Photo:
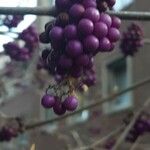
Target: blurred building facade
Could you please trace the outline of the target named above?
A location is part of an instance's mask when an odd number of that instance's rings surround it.
[[[7,144],[7,150],[26,150],[30,147],[33,143],[36,144],[36,150],[67,150],[67,146],[71,146],[66,144],[70,142],[72,146],[77,146],[75,138],[72,133],[74,132],[78,133],[84,144],[89,144],[89,142],[93,141],[108,134],[113,130],[120,126],[122,122],[122,118],[126,116],[132,109],[137,110],[150,95],[149,88],[150,90],[150,85],[148,84],[128,93],[123,95],[118,98],[113,102],[106,103],[101,107],[97,107],[95,110],[99,112],[104,112],[99,116],[94,119],[90,119],[90,115],[88,115],[92,113],[85,112],[79,115],[75,116],[70,119],[65,120],[58,123],[50,124],[45,127],[34,129],[36,130],[29,131],[17,139],[12,141],[9,146]],[[119,42],[118,45],[112,53],[106,54],[99,54],[96,59],[97,82],[96,86],[90,89],[88,95],[88,102],[93,100],[100,96],[99,101],[103,97],[107,96],[111,93],[125,88],[129,86],[150,76],[150,71],[149,67],[150,65],[149,56],[150,58],[149,44],[145,44],[134,57],[129,57],[126,59],[124,58],[119,49]],[[18,94],[12,98],[3,105],[0,106],[0,110],[9,116],[20,116],[24,118],[30,123],[41,120],[48,119],[55,117],[51,111],[45,111],[40,105],[40,100],[42,93],[38,90],[31,87]],[[123,9],[133,11],[149,11],[150,2],[146,0],[136,0],[127,5],[129,6]],[[149,31],[150,22],[146,22],[142,21],[144,22],[139,22],[144,30],[144,34],[145,38],[150,38],[150,29]],[[51,17],[39,17],[37,20],[37,24],[39,28],[40,33],[43,29],[45,24]],[[150,137],[147,135],[142,138],[141,142],[146,146],[144,147],[139,147],[138,150],[149,150],[150,145],[148,145]],[[48,6],[52,5],[53,1],[42,0],[42,1],[39,0],[39,6]],[[127,21],[122,21],[121,31],[124,31],[131,22],[126,20]],[[130,144],[123,144],[122,150],[126,150],[129,149]],[[6,150],[5,147],[6,143],[0,146],[0,150]],[[97,129],[97,134],[91,130],[95,128],[100,130],[99,132]],[[67,123],[68,126],[67,129],[65,128]],[[74,124],[68,123],[70,122],[74,122]]]

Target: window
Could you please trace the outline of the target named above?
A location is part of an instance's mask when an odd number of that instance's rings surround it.
[[[104,96],[108,96],[112,94],[114,92],[122,90],[130,86],[131,82],[131,69],[130,64],[128,59],[122,58],[118,58],[118,59],[108,63],[108,64],[105,65],[105,71],[106,77],[104,81],[102,80],[104,82],[103,85],[105,84],[105,86],[103,88],[104,92]],[[129,92],[118,97],[113,101],[109,102],[105,104],[104,105],[104,112],[107,113],[112,113],[124,110],[129,108],[132,107],[132,94],[133,93]]]
[[[119,11],[123,9],[128,6],[134,2],[134,0],[116,0],[116,3],[114,7],[114,10]]]
[[[55,115],[52,109],[49,110],[45,109],[42,108],[41,113],[42,116],[41,116],[43,120],[48,120],[53,118],[57,116]],[[42,127],[42,131],[46,132],[47,133],[51,133],[55,131],[57,129],[58,125],[57,123],[53,123]]]
[[[29,146],[29,134],[27,133],[25,133],[20,135],[14,140],[12,140],[6,143],[7,142],[4,142],[0,143],[0,147],[1,149],[0,150],[27,150]]]
[[[29,134],[27,133],[26,133],[19,135],[19,136],[16,140],[14,144],[15,144],[17,150],[18,146],[20,150],[26,150],[28,148],[29,144]]]

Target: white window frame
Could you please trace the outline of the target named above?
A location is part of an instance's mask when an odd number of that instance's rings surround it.
[[[108,81],[109,83],[108,77],[109,77],[108,75],[109,71],[107,66],[115,61],[121,59],[122,57],[122,55],[120,54],[118,55],[112,56],[104,60],[102,64],[102,73],[101,77],[102,85],[102,94],[103,98],[106,98],[107,97],[111,95],[108,95]],[[128,94],[130,94],[130,101],[129,105],[121,108],[117,110],[116,110],[112,108],[110,110],[110,103],[108,102],[104,103],[102,107],[103,108],[103,112],[106,114],[110,114],[119,112],[124,110],[131,109],[133,106],[133,92],[129,92]],[[131,57],[127,57],[126,59],[127,71],[127,86],[131,86],[132,84],[132,76],[133,64],[132,59]]]
[[[41,127],[40,131],[44,133],[50,134],[56,131],[58,127],[58,123],[54,123],[46,125],[42,127]],[[51,116],[49,119],[47,119],[45,113],[46,115],[46,110],[43,108],[41,108],[40,111],[41,117],[40,115],[41,120],[48,120],[53,118],[55,118]],[[52,113],[54,113],[53,111]]]
[[[75,115],[72,115],[74,116],[68,118],[66,121],[69,126],[77,124],[82,123],[88,120],[89,116],[89,110],[85,110],[80,113]],[[84,93],[87,95],[83,95],[79,93],[78,94],[77,96],[80,98],[77,98],[81,101],[79,101],[80,105],[79,105],[78,109],[86,105],[87,103],[87,98],[89,93]]]

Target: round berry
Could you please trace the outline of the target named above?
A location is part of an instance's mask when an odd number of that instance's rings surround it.
[[[53,107],[55,103],[55,99],[54,96],[47,94],[45,94],[42,98],[41,103],[44,108],[52,108]]]

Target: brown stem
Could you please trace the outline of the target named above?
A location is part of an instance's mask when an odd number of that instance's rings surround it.
[[[36,127],[40,127],[46,125],[50,123],[54,123],[55,122],[60,121],[67,118],[80,113],[84,111],[85,110],[87,110],[100,106],[106,102],[114,100],[115,98],[123,94],[136,89],[140,87],[149,83],[150,83],[150,78],[146,79],[135,84],[134,84],[131,86],[123,90],[122,90],[119,92],[108,97],[101,99],[101,101],[98,97],[96,101],[88,105],[83,107],[72,113],[67,114],[63,116],[54,118],[49,120],[43,121],[42,121],[28,125],[26,125],[26,130],[30,130],[36,128]]]

